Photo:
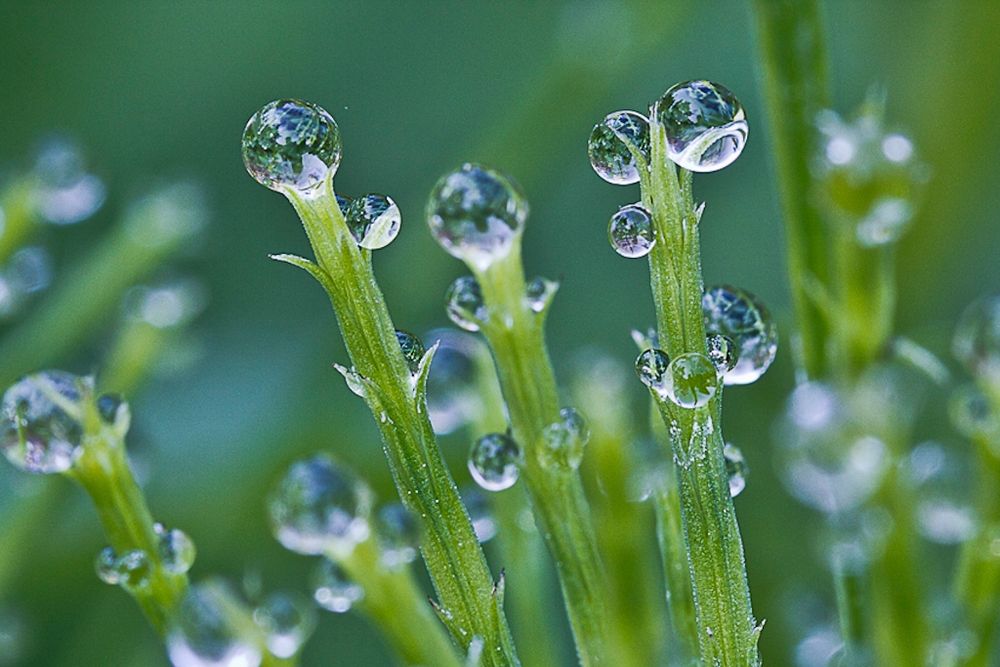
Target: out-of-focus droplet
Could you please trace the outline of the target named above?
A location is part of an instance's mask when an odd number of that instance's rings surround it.
[[[389,197],[378,194],[369,194],[352,201],[345,215],[348,227],[360,247],[372,250],[383,248],[393,241],[398,235],[401,224],[401,213],[395,202]]]
[[[1000,384],[1000,293],[979,299],[966,308],[957,324],[953,340],[953,351],[956,358],[966,366],[970,373],[991,383]]]
[[[486,497],[479,488],[469,487],[462,490],[462,498],[470,517],[476,537],[480,543],[487,543],[496,536],[498,528],[496,520],[493,515]]]
[[[178,280],[155,285],[134,287],[126,293],[122,307],[127,317],[135,321],[140,321],[160,329],[170,329],[183,327],[203,311],[207,301],[204,287],[195,280]]]
[[[76,144],[57,137],[43,144],[37,156],[33,173],[37,180],[35,196],[38,213],[48,222],[59,225],[73,224],[91,217],[105,201],[106,189],[101,179],[87,171],[82,154]]]
[[[649,163],[650,139],[649,120],[635,111],[619,111],[610,114],[594,127],[588,142],[588,152],[591,164],[595,172],[603,179],[611,184],[624,185],[636,183],[640,180],[640,164],[635,155],[640,156],[645,163]]]
[[[52,263],[50,255],[43,247],[31,246],[19,250],[13,255],[6,269],[6,278],[12,289],[22,295],[33,294],[45,290],[51,282],[52,276]]]
[[[901,469],[915,489],[917,526],[926,539],[943,544],[959,544],[974,536],[978,527],[978,519],[973,509],[969,493],[968,480],[971,476],[966,464],[940,444],[933,442],[923,442],[913,448]]]
[[[272,655],[280,659],[289,659],[298,654],[315,629],[316,619],[314,608],[296,594],[276,593],[268,596],[253,612],[253,620],[265,634],[267,648]]]
[[[216,582],[205,582],[191,587],[180,606],[166,640],[169,657],[174,667],[258,667],[262,660],[261,651],[248,625],[253,626],[248,611],[238,599],[221,584]]]
[[[102,394],[97,400],[96,404],[98,412],[105,423],[112,425],[116,423],[119,419],[120,411],[124,408],[127,412],[128,406],[123,397],[119,394]]]
[[[345,613],[364,598],[364,590],[360,585],[349,579],[339,566],[328,560],[323,560],[317,569],[313,577],[314,600],[322,608],[335,613]]]
[[[559,283],[542,277],[535,277],[526,283],[525,294],[525,298],[526,304],[531,311],[535,313],[541,313],[545,311],[551,303],[559,287]]]
[[[649,212],[637,203],[620,208],[610,219],[608,234],[611,245],[618,254],[627,258],[640,258],[649,254],[656,242],[656,235]]]
[[[110,585],[120,585],[126,588],[134,590],[145,586],[148,582],[152,567],[149,556],[144,550],[136,549],[127,551],[120,555],[115,552],[111,547],[105,547],[98,555],[95,561],[95,569],[101,581]]]
[[[391,569],[396,569],[412,562],[416,559],[421,535],[420,526],[415,516],[405,507],[399,503],[392,503],[381,508],[378,514],[378,534],[382,564]]]
[[[708,81],[699,80],[678,83],[666,91],[656,104],[656,118],[666,133],[669,158],[681,167],[693,172],[710,172],[720,170],[735,161],[743,151],[747,138],[748,128],[743,107],[734,94],[722,85]]]
[[[738,356],[734,367],[722,376],[726,385],[749,384],[759,379],[770,366],[776,356],[778,339],[777,327],[768,310],[758,298],[745,290],[726,285],[720,285],[707,288],[701,301],[707,333],[726,335],[734,344]]]
[[[28,472],[44,474],[59,473],[69,470],[80,451],[82,440],[82,428],[76,418],[66,412],[66,407],[79,404],[81,383],[93,382],[88,378],[81,378],[62,371],[44,371],[24,377],[5,392],[2,405],[2,438],[0,444],[7,459],[17,467]]]
[[[949,415],[954,426],[963,436],[975,440],[983,440],[992,442],[990,438],[1000,432],[1000,419],[994,412],[987,397],[974,385],[969,384],[958,388],[953,393],[949,402]]]
[[[436,433],[445,434],[453,432],[480,416],[485,408],[479,389],[480,372],[490,361],[488,349],[481,340],[467,333],[448,329],[438,329],[427,333],[427,341],[437,341],[439,345],[429,372],[427,386],[427,405],[430,418]]]
[[[745,489],[749,468],[743,455],[740,449],[730,443],[726,443],[724,449],[724,454],[729,487],[731,497],[736,497]]]
[[[565,471],[576,470],[582,462],[585,446],[590,437],[590,432],[585,420],[579,412],[570,406],[560,409],[559,421],[548,425],[543,431],[543,445],[538,452],[542,462],[546,467]]]
[[[479,330],[482,324],[488,317],[488,311],[485,305],[479,283],[471,276],[461,276],[450,285],[446,293],[446,311],[452,322],[464,330],[474,332]]]
[[[511,437],[499,433],[492,433],[475,440],[470,450],[468,462],[469,471],[478,485],[489,491],[501,491],[511,487],[518,480],[521,450]]]

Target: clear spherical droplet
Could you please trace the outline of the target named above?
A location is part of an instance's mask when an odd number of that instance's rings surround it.
[[[462,490],[462,499],[466,507],[478,541],[482,543],[488,542],[495,537],[498,531],[498,526],[487,498],[477,487],[469,487]]]
[[[542,277],[535,277],[526,283],[525,292],[525,298],[526,304],[531,311],[535,313],[542,313],[547,309],[559,288],[559,283]]]
[[[719,170],[729,165],[739,157],[746,143],[748,127],[742,105],[732,92],[720,84],[702,80],[679,83],[668,89],[656,104],[657,120],[664,128],[668,143],[668,157],[682,168],[696,172],[710,172]]]
[[[272,526],[276,537],[287,549],[304,554],[322,554],[331,550],[350,552],[354,545],[368,538],[372,498],[368,487],[352,473],[324,455],[318,455],[294,464],[270,497],[269,509]]]
[[[715,366],[707,356],[699,353],[684,353],[671,360],[663,380],[664,392],[667,397],[678,406],[691,409],[705,406],[717,394],[719,377]]]
[[[369,194],[351,201],[345,216],[348,227],[360,247],[372,250],[383,248],[393,241],[398,235],[401,224],[401,213],[395,202],[389,197],[378,194]]]
[[[610,114],[594,127],[588,142],[588,152],[591,164],[596,173],[607,182],[620,185],[634,184],[640,180],[640,167],[636,155],[640,155],[647,164],[649,162],[650,140],[649,120],[635,111],[619,111]]]
[[[95,568],[98,578],[103,582],[110,585],[118,585],[121,581],[118,565],[118,558],[113,548],[109,547],[105,547],[98,554],[95,560]]]
[[[958,322],[953,340],[953,351],[956,358],[967,367],[973,375],[994,382],[1000,382],[1000,295],[992,295],[978,300],[965,309]]]
[[[162,566],[166,571],[176,574],[183,574],[188,572],[193,565],[197,554],[195,544],[187,534],[178,529],[167,529],[161,524],[155,524],[155,528],[159,539],[159,555]]]
[[[741,450],[737,447],[727,442],[724,447],[724,454],[729,488],[731,497],[736,497],[745,489],[749,469]]]
[[[54,138],[43,144],[37,156],[33,172],[37,179],[35,195],[38,213],[48,222],[58,225],[74,224],[92,216],[105,201],[106,189],[101,179],[87,171],[82,153],[74,143],[62,138]]]
[[[244,130],[242,147],[244,163],[249,174],[262,185],[277,191],[290,188],[306,193],[317,191],[326,178],[336,172],[341,159],[342,145],[339,129],[333,118],[323,109],[315,104],[293,99],[282,99],[269,103],[251,117]]]
[[[665,397],[666,376],[670,362],[669,356],[661,350],[654,348],[643,351],[637,358],[635,364],[636,371],[641,381],[649,388],[661,396]]]
[[[253,620],[265,634],[267,647],[270,653],[279,659],[289,659],[296,655],[315,630],[316,618],[314,608],[297,595],[278,593],[269,596],[253,611]]]
[[[734,343],[737,359],[735,366],[723,375],[723,380],[726,385],[750,384],[760,378],[769,367],[776,356],[778,339],[777,326],[766,307],[752,293],[726,285],[709,287],[701,298],[706,332],[726,336]]]
[[[120,394],[109,393],[101,395],[97,400],[96,404],[99,413],[103,421],[108,424],[114,424],[118,418],[119,412],[123,407],[127,410],[128,406]]]
[[[611,245],[619,255],[628,258],[638,258],[643,257],[651,251],[656,242],[656,236],[651,217],[645,209],[635,203],[621,208],[610,219],[608,234]]]
[[[193,586],[181,604],[167,638],[167,647],[170,660],[175,667],[259,667],[262,659],[261,651],[257,646],[250,619],[242,616],[244,612],[242,603],[221,584],[211,582]]]
[[[427,218],[433,236],[446,251],[480,270],[484,270],[496,260],[507,255],[517,236],[523,228],[529,208],[519,187],[510,177],[480,165],[465,164],[461,168],[442,177],[432,189],[427,208]]]
[[[479,331],[481,325],[488,317],[488,311],[485,305],[479,284],[473,276],[461,276],[450,285],[446,294],[446,311],[452,322],[461,328],[472,332]]]
[[[393,569],[401,567],[414,561],[417,556],[421,533],[420,526],[415,516],[400,503],[394,503],[382,507],[378,514],[378,535],[381,552],[381,561],[386,567]]]
[[[9,461],[17,467],[28,472],[46,474],[65,472],[70,468],[79,452],[82,440],[82,430],[78,421],[63,409],[69,405],[77,405],[80,399],[79,383],[91,381],[60,371],[45,371],[27,376],[9,388],[4,395],[2,407],[2,439],[0,445]]]
[[[360,585],[349,579],[339,566],[328,560],[324,560],[314,573],[313,580],[314,600],[322,608],[335,613],[345,613],[364,598],[364,590]]]
[[[475,441],[470,450],[468,465],[470,473],[479,486],[489,491],[501,491],[511,487],[518,479],[521,454],[520,449],[513,439],[503,434],[493,433],[484,436]]]
[[[401,330],[396,330],[396,336],[408,368],[412,374],[416,373],[420,367],[420,363],[426,352],[424,346],[418,337],[408,332]]]
[[[720,377],[733,370],[738,360],[738,352],[735,345],[731,339],[721,334],[708,334],[707,341],[708,356],[716,367]]]
[[[567,470],[576,470],[582,462],[585,446],[590,436],[590,432],[585,420],[579,412],[572,407],[561,408],[559,421],[548,425],[543,431],[543,445],[538,452],[542,462],[546,467]]]

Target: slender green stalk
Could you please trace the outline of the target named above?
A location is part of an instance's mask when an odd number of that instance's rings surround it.
[[[457,489],[441,455],[427,413],[422,384],[413,380],[398,343],[392,321],[372,271],[370,252],[358,246],[346,225],[329,180],[316,198],[305,198],[290,189],[285,193],[299,214],[319,265],[300,258],[280,257],[307,269],[325,288],[333,305],[350,358],[357,372],[364,378],[366,400],[381,431],[391,471],[402,501],[424,524],[423,556],[440,600],[442,617],[455,639],[466,651],[476,635],[484,640],[483,665],[517,665],[518,661],[497,590]],[[425,374],[428,359],[422,365]]]
[[[815,288],[829,285],[831,267],[827,251],[829,242],[822,213],[812,194],[811,162],[816,153],[817,142],[814,124],[817,112],[829,106],[829,87],[824,34],[819,0],[754,0],[753,4],[756,20],[765,96],[768,108],[780,194],[784,213],[789,269],[799,345],[799,365],[809,378],[823,378],[831,369],[828,346],[831,325],[816,298]]]
[[[835,562],[833,566],[839,625],[844,646],[844,654],[849,657],[853,657],[866,646],[867,642],[865,636],[865,615],[864,611],[865,597],[863,593],[866,583],[862,574],[853,570],[845,563]]]
[[[4,213],[3,225],[0,229],[0,264],[4,264],[10,256],[30,239],[39,224],[38,218],[34,204],[36,191],[35,184],[30,178],[23,178],[9,185],[0,196],[0,208]]]
[[[129,467],[124,444],[124,432],[128,426],[106,424],[99,415],[92,395],[85,395],[80,405],[84,437],[81,454],[68,474],[82,486],[91,498],[111,547],[119,554],[141,549],[148,560],[149,571],[141,584],[127,587],[153,626],[162,637],[167,632],[172,617],[187,590],[188,582],[186,574],[172,572],[165,567],[160,553],[160,539],[154,527],[154,521],[143,495]]]
[[[677,467],[681,511],[698,631],[699,653],[705,665],[742,666],[759,664],[757,641],[759,630],[752,611],[742,543],[727,480],[721,430],[721,390],[707,406],[694,409],[680,408],[654,394],[668,433]],[[690,352],[708,354],[701,302],[703,287],[696,213],[691,190],[691,173],[676,170],[667,157],[665,132],[654,115],[650,120],[651,143],[650,170],[640,168],[643,206],[651,213],[657,242],[648,256],[660,343],[671,358]]]
[[[374,538],[356,545],[350,555],[330,554],[330,558],[364,589],[364,597],[358,607],[374,621],[406,665],[421,666],[462,667],[463,663],[456,653],[455,646],[427,603],[426,598],[414,578],[410,568],[388,569],[380,565],[380,556]]]
[[[579,659],[582,665],[607,664],[606,645],[607,629],[604,614],[605,596],[602,564],[581,479],[577,470],[546,467],[542,461],[545,428],[559,421],[559,402],[555,378],[544,339],[544,317],[528,307],[518,237],[507,256],[497,259],[485,270],[474,270],[490,316],[481,328],[493,351],[502,390],[507,405],[514,437],[524,452],[521,474],[529,493],[537,522],[556,565]]]

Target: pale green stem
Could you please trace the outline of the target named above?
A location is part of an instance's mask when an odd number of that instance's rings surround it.
[[[544,339],[544,317],[528,307],[518,237],[507,256],[496,260],[485,270],[476,273],[490,316],[482,328],[495,357],[499,379],[510,417],[514,437],[523,451],[522,478],[527,487],[537,523],[556,566],[580,662],[584,665],[614,664],[607,661],[604,572],[593,529],[591,516],[578,471],[546,468],[539,455],[544,444],[543,429],[559,420],[559,402],[555,378]]]
[[[0,265],[4,264],[11,255],[30,240],[38,226],[39,222],[35,207],[35,184],[31,178],[23,178],[9,185],[0,195],[0,210],[3,214],[3,224],[0,228]]]
[[[366,399],[382,435],[386,453],[401,500],[424,523],[424,534],[421,550],[454,639],[466,650],[476,635],[485,641],[483,665],[517,665],[518,660],[492,577],[455,484],[438,448],[422,394],[416,392],[387,308],[372,271],[370,252],[359,247],[347,227],[328,180],[322,192],[310,199],[290,190],[285,193],[299,214],[320,267],[312,274],[321,281],[332,302],[352,364],[369,383]]]
[[[721,430],[721,387],[715,398],[704,408],[683,409],[654,395],[669,434],[678,474],[680,502],[696,616],[701,662],[707,666],[736,667],[759,664],[757,640],[760,631],[752,612],[742,541],[728,485]],[[697,222],[691,189],[691,175],[687,172],[678,173],[667,157],[666,137],[654,114],[650,121],[651,137],[650,170],[641,169],[642,202],[652,216],[657,242],[648,258],[660,343],[671,358],[690,352],[708,354],[701,304],[703,290]]]

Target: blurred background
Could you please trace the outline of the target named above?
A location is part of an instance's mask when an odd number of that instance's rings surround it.
[[[707,206],[702,226],[705,280],[734,283],[759,295],[780,319],[783,339],[778,362],[759,383],[726,392],[726,434],[741,447],[752,472],[738,503],[756,612],[768,622],[760,645],[768,665],[792,664],[802,620],[831,586],[808,537],[813,515],[785,493],[773,462],[772,424],[792,383],[789,303],[779,214],[749,3],[658,2],[654,3],[150,2],[29,3],[0,0],[0,170],[8,180],[31,165],[40,143],[55,132],[77,141],[108,194],[94,217],[70,228],[40,230],[56,285],[104,242],[135,197],[178,178],[203,187],[208,222],[168,269],[199,280],[206,307],[184,335],[187,363],[149,378],[131,398],[137,446],[156,518],[185,529],[199,545],[194,577],[219,572],[236,581],[258,577],[267,587],[303,590],[311,562],[284,551],[270,538],[262,492],[293,458],[330,449],[361,472],[385,499],[394,495],[375,428],[330,364],[347,360],[325,295],[305,274],[266,260],[269,252],[307,252],[307,242],[286,200],[254,183],[242,168],[239,141],[247,117],[270,99],[291,96],[318,102],[336,117],[345,141],[337,191],[389,193],[404,212],[401,237],[375,257],[376,270],[398,327],[421,333],[446,323],[442,293],[463,267],[434,244],[422,219],[426,195],[439,174],[468,159],[496,165],[518,178],[533,205],[525,245],[526,270],[563,281],[549,321],[549,346],[565,381],[578,350],[596,346],[629,366],[636,353],[628,331],[653,321],[646,264],[621,258],[607,244],[609,214],[639,194],[601,182],[588,164],[586,144],[592,125],[611,110],[643,110],[673,82],[709,78],[731,88],[745,104],[751,128],[747,150],[734,165],[718,173],[698,176],[694,187]],[[934,174],[920,216],[900,245],[898,330],[948,359],[948,341],[960,310],[977,296],[998,288],[1000,124],[993,122],[1000,95],[1000,6],[992,2],[837,1],[826,8],[836,106],[849,113],[875,82],[888,89],[888,122],[909,132]],[[19,654],[0,655],[0,665],[166,665],[161,647],[126,595],[97,581],[92,557],[105,543],[83,494],[68,488],[17,537],[21,563],[0,597],[0,612],[18,636]],[[325,615],[305,654],[305,664],[379,665],[392,663],[379,638],[358,615]],[[45,363],[80,373],[93,371],[115,336],[116,308],[109,306],[84,337]],[[0,474],[0,514],[12,512],[33,483],[3,464]],[[943,402],[930,400],[926,433],[948,439]],[[467,442],[459,436],[442,443],[462,480]],[[0,327],[4,336],[46,302],[44,293]],[[103,257],[104,267],[129,264],[127,244]],[[569,642],[554,595],[552,635]],[[635,381],[629,397],[643,421],[643,387]],[[107,286],[83,282],[78,295],[96,298]],[[45,335],[55,338],[74,322],[55,318]],[[17,361],[3,357],[0,368],[9,373]]]

